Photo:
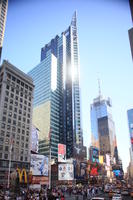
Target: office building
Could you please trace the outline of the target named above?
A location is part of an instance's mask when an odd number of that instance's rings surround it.
[[[98,97],[93,100],[93,104],[91,104],[91,125],[92,141],[92,146],[97,147],[99,150],[100,155],[106,156],[104,155],[109,154],[110,154],[113,159],[115,156],[116,160],[118,156],[115,154],[119,154],[118,153],[116,150],[117,148],[115,132],[115,127],[114,122],[112,118],[111,108],[112,106],[110,98],[104,100],[100,94]]]
[[[5,28],[6,19],[7,13],[8,4],[8,0],[0,0],[0,59],[1,61],[2,48],[4,36]]]
[[[130,45],[132,57],[133,60],[133,26],[132,28],[128,30],[129,38]],[[133,23],[133,1],[131,0],[129,0],[130,9],[131,13],[132,21]]]
[[[130,145],[130,159],[133,163],[133,109],[129,109],[127,112],[128,122],[129,131]]]
[[[34,106],[33,117],[33,124],[39,128],[40,132],[39,152],[45,155],[49,155],[49,134],[51,139],[51,148],[52,158],[57,158],[58,143],[66,144],[67,158],[70,158],[74,156],[74,146],[82,148],[83,144],[83,136],[81,128],[80,109],[80,96],[79,73],[79,58],[78,45],[77,22],[77,17],[75,12],[72,18],[71,24],[66,31],[62,32],[61,36],[57,36],[53,39],[41,49],[41,63],[31,70],[28,74],[33,78],[35,86]]]
[[[31,140],[30,142],[32,124],[31,119],[32,121],[32,112],[33,92],[33,88],[34,88],[32,79],[17,68],[8,62],[4,61],[0,68],[0,184],[7,179],[8,170],[9,166],[9,161],[11,157],[11,172],[18,167],[20,168],[24,168],[29,171],[30,165],[30,154],[31,146],[30,148]]]

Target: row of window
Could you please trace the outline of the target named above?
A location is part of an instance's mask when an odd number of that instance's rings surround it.
[[[9,73],[7,73],[7,76],[10,81],[12,81],[10,80],[14,81],[14,83],[20,84],[16,86],[19,88],[20,86],[20,85],[25,88],[30,90],[31,91],[32,91],[32,87],[29,86],[25,83],[19,79],[14,76],[13,76]]]

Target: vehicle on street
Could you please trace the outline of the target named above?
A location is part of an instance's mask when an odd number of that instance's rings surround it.
[[[102,197],[94,197],[92,198],[90,199],[92,200],[106,200]]]
[[[129,195],[129,191],[128,190],[124,190],[120,193],[124,196],[128,196]]]
[[[121,194],[114,194],[112,198],[112,200],[122,200],[122,198]]]

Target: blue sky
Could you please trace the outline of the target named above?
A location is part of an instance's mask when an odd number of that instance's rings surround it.
[[[124,170],[128,166],[129,160],[129,135],[126,110],[133,107],[132,77],[133,71],[133,67],[128,36],[128,29],[130,29],[132,25],[128,0],[57,0],[18,0],[9,0],[9,4],[3,49],[2,59],[6,59],[26,73],[40,62],[40,52],[42,47],[58,34],[59,36],[69,25],[74,11],[77,10],[78,22],[79,47],[80,55],[80,75],[81,95],[82,117],[82,123],[84,134],[84,144],[89,147],[91,131],[90,118],[90,105],[95,97],[98,95],[98,85],[97,78],[100,77],[101,81],[101,90],[103,95],[111,98],[113,107],[112,110],[115,123],[116,134],[119,154],[123,162]]]

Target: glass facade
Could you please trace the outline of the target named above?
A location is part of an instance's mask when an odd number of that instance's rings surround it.
[[[34,105],[34,110],[40,105],[50,101],[50,113],[49,120],[46,124],[47,127],[49,124],[49,130],[51,130],[51,135],[52,139],[51,144],[53,154],[56,158],[57,154],[57,146],[58,142],[66,144],[67,148],[67,158],[73,157],[75,144],[82,146],[83,142],[83,138],[81,129],[80,108],[80,97],[79,74],[79,66],[78,45],[77,26],[76,11],[72,18],[71,24],[66,31],[62,32],[61,37],[57,36],[53,39],[41,49],[41,63],[29,72],[34,81],[35,86]],[[40,135],[48,135],[48,132]],[[33,120],[34,118],[34,112],[33,113]]]
[[[91,114],[90,112],[91,118],[91,125],[92,141],[92,145],[95,147],[99,148],[100,153],[101,155],[105,155],[106,153],[110,153],[112,156],[113,157],[118,155],[115,155],[115,147],[117,147],[116,140],[115,132],[115,128],[114,123],[112,119],[111,108],[112,107],[110,99],[106,100],[102,99],[102,98],[100,95],[98,98],[94,99],[93,104],[91,104]]]
[[[131,159],[133,160],[133,109],[131,109],[127,111],[128,121],[129,132],[130,142],[131,147],[130,150]]]

